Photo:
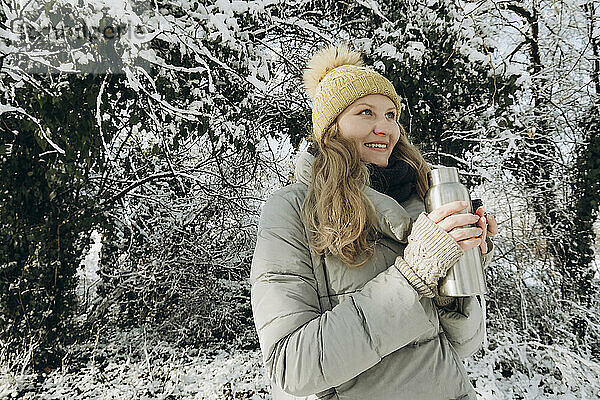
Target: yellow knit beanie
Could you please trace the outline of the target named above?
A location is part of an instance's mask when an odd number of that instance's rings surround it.
[[[398,121],[401,109],[401,103],[393,85],[389,80],[369,67],[365,67],[360,54],[350,49],[346,43],[331,45],[320,50],[311,57],[303,74],[304,87],[313,102],[312,113],[312,136],[314,140],[320,140],[329,126],[343,110],[357,99],[370,94],[381,94],[390,98],[397,106],[396,121]]]

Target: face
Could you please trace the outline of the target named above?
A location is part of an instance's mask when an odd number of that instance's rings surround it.
[[[356,142],[362,161],[375,164],[381,167],[386,167],[392,151],[400,136],[400,128],[395,119],[397,110],[393,101],[386,96],[379,94],[371,94],[357,99],[342,112],[337,119],[339,134],[343,137],[351,139]]]

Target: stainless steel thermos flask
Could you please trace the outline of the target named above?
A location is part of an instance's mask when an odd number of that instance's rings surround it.
[[[482,267],[482,260],[480,246],[465,251],[465,253],[454,266],[450,268],[446,276],[439,281],[439,293],[446,296],[461,297],[487,293],[484,271]],[[467,188],[460,183],[458,171],[455,167],[441,167],[431,171],[428,175],[430,182],[430,187],[425,196],[424,200],[427,213],[445,204],[455,201],[467,201],[469,206],[458,214],[474,213],[473,205]],[[476,226],[475,224],[469,224],[461,227],[469,227]]]

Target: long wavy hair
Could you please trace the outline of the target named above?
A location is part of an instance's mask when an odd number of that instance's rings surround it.
[[[376,213],[373,205],[364,192],[364,187],[370,185],[370,175],[366,164],[361,160],[355,141],[340,136],[336,119],[327,130],[320,140],[316,141],[319,151],[312,167],[312,177],[307,195],[302,205],[302,216],[312,236],[309,240],[309,248],[317,255],[330,253],[336,256],[350,268],[361,268],[373,255],[376,239],[374,228],[376,224]],[[400,136],[390,156],[406,161],[417,173],[416,190],[422,201],[428,188],[427,174],[430,169],[417,147],[409,142],[405,129],[400,125]]]

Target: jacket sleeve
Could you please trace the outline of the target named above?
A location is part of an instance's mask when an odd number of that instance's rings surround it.
[[[393,264],[331,310],[321,313],[317,287],[303,225],[297,210],[285,197],[275,194],[268,199],[262,210],[250,274],[252,310],[265,368],[272,382],[284,391],[297,396],[306,396],[342,384],[378,363],[382,358],[427,333],[435,334],[436,330],[419,301],[420,297]]]
[[[442,307],[438,308],[438,313],[441,325],[450,343],[451,343],[461,359],[472,355],[482,347],[484,337],[484,320],[481,306],[475,295],[468,297],[462,297],[457,299],[457,310],[453,311]]]

